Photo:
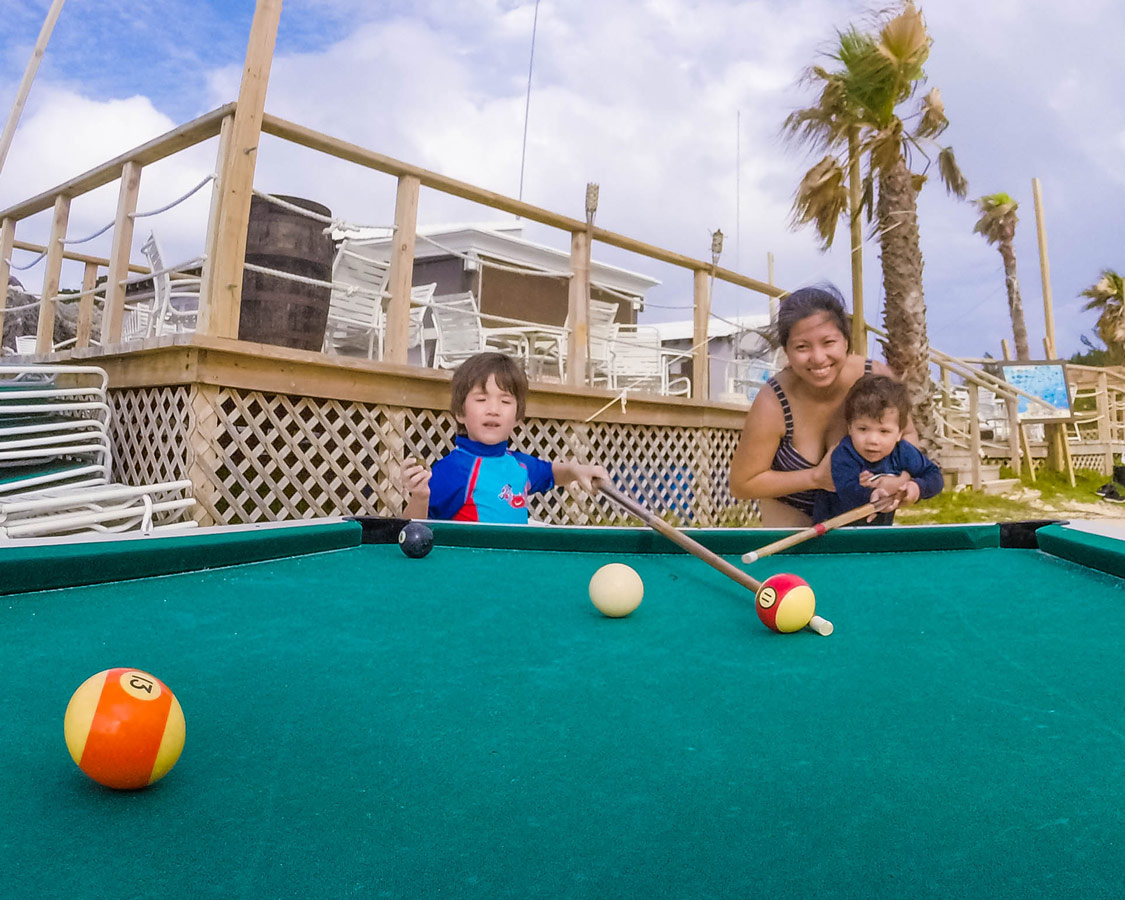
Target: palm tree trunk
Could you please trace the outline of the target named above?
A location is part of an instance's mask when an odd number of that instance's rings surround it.
[[[1012,238],[1006,235],[999,243],[998,248],[1003,260],[1010,315],[1013,331],[1017,360],[1031,360],[1025,321],[1016,268],[1016,258]]]
[[[884,295],[884,326],[887,332],[886,360],[890,368],[895,371],[906,385],[910,394],[914,424],[924,450],[934,449],[936,435],[932,385],[930,380],[925,306],[922,282],[923,261],[918,233],[916,195],[910,171],[901,155],[894,165],[880,171],[877,212],[880,234]]]

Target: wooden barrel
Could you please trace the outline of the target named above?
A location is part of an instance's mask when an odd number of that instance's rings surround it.
[[[322,349],[332,289],[265,274],[244,270],[238,338],[244,340],[316,351]],[[332,239],[324,233],[325,223],[255,196],[251,201],[246,253],[247,263],[325,282],[331,282],[333,251]],[[279,199],[326,217],[332,214],[326,206],[304,199],[284,196]]]

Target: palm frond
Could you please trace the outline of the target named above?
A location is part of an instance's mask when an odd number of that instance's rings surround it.
[[[794,204],[792,227],[796,228],[810,223],[814,224],[819,238],[824,249],[831,247],[839,220],[848,210],[848,193],[846,185],[846,173],[834,157],[826,156],[806,173],[799,186]]]
[[[927,32],[921,12],[911,2],[907,2],[903,11],[887,22],[881,31],[878,44],[879,53],[886,58],[894,69],[899,72],[903,80],[912,82],[923,78],[923,65],[928,57],[931,40]]]
[[[923,99],[921,106],[921,117],[915,133],[921,137],[934,138],[941,134],[949,125],[945,112],[940,90],[936,87],[931,89]]]
[[[938,167],[940,176],[948,191],[963,200],[968,194],[968,182],[956,162],[952,147],[943,147],[938,153]]]
[[[865,147],[869,154],[872,167],[879,171],[886,171],[894,167],[903,156],[903,125],[900,119],[895,118],[889,127],[876,132],[868,137]]]

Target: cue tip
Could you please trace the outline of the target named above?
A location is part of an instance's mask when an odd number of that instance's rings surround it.
[[[810,621],[805,627],[809,630],[823,636],[828,636],[832,634],[834,630],[834,625],[826,619],[815,614]]]
[[[742,556],[742,562],[747,564],[756,562],[759,558],[758,554],[754,551],[750,551]]]

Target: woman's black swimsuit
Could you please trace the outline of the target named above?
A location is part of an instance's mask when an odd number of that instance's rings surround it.
[[[782,408],[785,425],[785,433],[780,441],[771,466],[772,471],[798,471],[814,468],[816,464],[809,461],[795,449],[792,442],[793,436],[793,416],[786,396],[775,375],[766,382],[774,391]],[[816,494],[815,488],[775,498],[775,499],[790,506],[811,517]],[[865,374],[870,374],[872,370],[872,362],[869,358],[865,363]]]

